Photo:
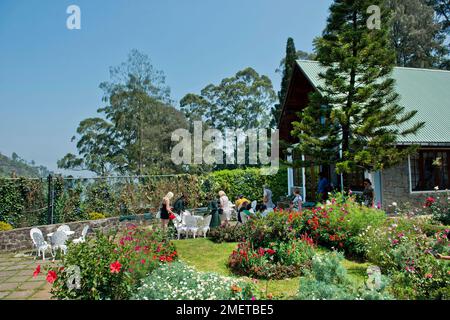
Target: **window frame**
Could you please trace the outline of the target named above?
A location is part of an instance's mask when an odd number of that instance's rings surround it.
[[[412,164],[411,155],[408,155],[408,170],[409,190],[410,194],[428,194],[431,192],[435,192],[444,193],[448,192],[449,189],[450,191],[450,186],[449,184],[448,189],[439,190],[435,190],[434,188],[430,190],[416,191],[413,190],[412,182]],[[417,151],[417,155],[419,155],[420,157],[421,152],[447,152],[447,173],[449,176],[448,180],[450,184],[450,148],[422,148]]]

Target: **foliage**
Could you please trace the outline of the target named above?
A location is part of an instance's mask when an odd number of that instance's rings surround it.
[[[191,175],[187,174],[166,176],[159,175],[136,178],[110,178],[80,179],[53,177],[52,181],[54,192],[53,221],[57,224],[88,219],[90,212],[100,212],[108,216],[136,214],[147,212],[156,213],[164,196],[171,191],[177,196],[183,193],[186,197],[187,207],[194,207],[207,206],[211,200],[216,199],[218,191],[225,190],[231,201],[242,193],[254,200],[261,200],[263,194],[262,185],[268,184],[273,192],[273,198],[275,202],[286,193],[287,170],[282,169],[275,175],[270,176],[262,175],[259,169],[245,169],[217,171],[201,175]],[[0,179],[0,219],[11,224],[15,227],[23,227],[43,224],[47,223],[47,196],[48,185],[46,181],[21,178],[16,180]]]
[[[368,260],[380,266],[384,272],[390,275],[392,279],[391,291],[400,299],[441,299],[449,296],[444,290],[450,285],[450,270],[448,261],[438,260],[430,253],[434,250],[442,254],[448,254],[448,230],[438,232],[434,238],[429,238],[422,231],[417,219],[406,217],[399,217],[376,229],[370,229],[360,235],[364,242]]]
[[[448,190],[443,197],[438,193],[436,193],[435,197],[428,197],[425,202],[424,206],[431,212],[433,220],[439,223],[446,225],[450,225],[450,193]]]
[[[268,128],[270,121],[270,116],[268,113],[275,101],[276,96],[272,86],[271,80],[265,75],[259,75],[253,68],[247,68],[238,72],[232,77],[223,79],[219,85],[210,84],[201,90],[200,94],[188,94],[180,100],[180,107],[191,121],[200,120],[206,123],[207,126],[220,130],[227,128],[235,129]]]
[[[45,222],[47,203],[46,190],[47,192],[47,184],[41,180],[34,180],[23,178],[13,180],[0,178],[0,220],[10,224],[15,228],[41,224]]]
[[[359,241],[357,237],[361,232],[367,228],[375,228],[380,225],[385,221],[386,217],[384,212],[379,210],[359,205],[352,199],[343,203],[337,200],[342,196],[338,195],[332,199],[328,204],[310,209],[306,209],[301,212],[292,212],[288,210],[277,210],[264,217],[260,217],[256,216],[245,225],[247,237],[259,246],[266,246],[270,243],[276,241],[289,241],[300,238],[306,234],[313,239],[315,243],[328,248],[333,248],[344,250],[347,255],[359,258],[363,258],[365,253],[364,244]]]
[[[69,153],[57,163],[60,168],[89,170],[103,176],[113,172],[140,175],[158,172],[172,173],[182,169],[175,166],[170,159],[170,149],[174,144],[171,140],[171,133],[178,128],[187,128],[187,124],[184,114],[170,105],[170,90],[165,84],[165,78],[162,72],[154,69],[148,56],[134,49],[129,55],[127,61],[119,66],[110,69],[111,82],[104,82],[99,86],[104,92],[103,100],[106,105],[98,110],[102,117],[84,119],[76,130],[79,137],[77,144],[79,157]]]
[[[49,271],[54,273],[56,278],[51,289],[53,296],[59,299],[87,299],[91,300],[106,299],[129,299],[139,282],[139,280],[163,263],[169,263],[177,259],[177,254],[172,243],[168,242],[157,232],[129,225],[124,234],[117,233],[105,234],[97,232],[95,238],[79,244],[70,244],[66,255],[62,256],[62,266],[51,267]],[[68,283],[72,278],[74,268],[79,268],[80,273],[79,288],[69,288]]]
[[[276,204],[276,201],[286,194],[287,169],[280,169],[276,175],[265,175],[261,174],[261,170],[256,168],[249,168],[245,169],[224,170],[212,172],[205,177],[203,181],[201,190],[203,199],[215,199],[219,190],[224,190],[231,202],[241,194],[251,201],[256,200],[260,201],[263,197],[263,186],[268,185],[273,194],[273,200]]]
[[[415,146],[403,149],[397,148],[396,143],[398,137],[414,133],[424,126],[424,122],[414,123],[409,122],[417,112],[404,112],[404,107],[397,105],[398,97],[394,90],[395,84],[391,76],[395,63],[395,52],[390,48],[388,24],[390,16],[386,0],[335,0],[330,8],[330,14],[323,35],[315,41],[317,59],[323,69],[319,76],[323,85],[318,87],[318,91],[312,94],[308,106],[298,114],[299,120],[293,123],[295,136],[299,138],[299,152],[306,156],[306,161],[300,161],[299,165],[304,166],[335,163],[338,173],[350,173],[363,168],[370,171],[383,169],[398,163],[408,154],[415,151]],[[375,4],[381,8],[381,29],[371,29],[366,26],[371,14],[366,9]],[[342,157],[338,151],[342,147]]]
[[[280,64],[280,68],[282,71],[282,78],[280,91],[278,93],[278,102],[272,110],[272,127],[277,127],[281,115],[283,104],[287,94],[288,87],[293,71],[294,66],[301,52],[296,52],[294,41],[290,36],[287,41],[286,48],[286,53],[285,57]]]
[[[255,246],[250,238],[247,242],[243,242],[239,243],[237,249],[233,251],[229,258],[228,266],[234,274],[249,276],[254,278],[271,279],[281,279],[295,277],[301,275],[310,265],[311,260],[315,253],[313,246],[307,239],[288,242],[282,242],[282,241],[270,243],[269,247],[261,247]]]
[[[352,283],[347,274],[346,270],[341,263],[343,257],[340,253],[332,252],[334,253],[323,255],[318,255],[314,256],[311,270],[306,277],[301,277],[300,282],[298,298],[302,300],[353,300],[357,299],[372,300],[381,300],[392,299],[389,295],[384,292],[387,283],[381,283],[379,288],[370,289],[366,287],[359,287]]]
[[[395,0],[390,0],[390,6],[394,12],[392,20],[391,33],[392,42],[396,52],[397,60],[397,66],[420,68],[439,68],[445,60],[448,51],[444,44],[446,36],[442,31],[442,25],[436,20],[434,8],[428,4],[429,0],[411,0],[407,1]]]
[[[96,212],[93,212],[89,213],[89,220],[97,220],[104,219],[107,217],[102,213]]]
[[[240,224],[234,225],[229,224],[225,225],[224,224],[210,230],[208,236],[211,240],[217,243],[228,242],[239,242],[245,240],[245,234],[244,229]]]
[[[13,228],[10,224],[2,221],[0,221],[0,231],[5,231],[12,230]]]
[[[192,268],[181,262],[177,262],[169,265],[163,265],[158,269],[151,273],[147,278],[143,279],[142,283],[137,292],[132,298],[142,300],[248,300],[259,297],[256,288],[251,283],[227,277],[221,276],[215,273],[205,273],[199,272]]]

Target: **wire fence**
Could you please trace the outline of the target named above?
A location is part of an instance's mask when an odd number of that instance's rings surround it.
[[[50,176],[46,179],[32,178],[0,178],[0,221],[5,221],[16,227],[23,227],[41,224],[49,224],[76,221],[90,218],[92,214],[108,216],[126,215],[146,213],[156,213],[164,196],[170,191],[174,193],[176,197],[184,194],[190,207],[197,207],[203,205],[213,196],[208,187],[202,184],[198,177],[186,174],[172,175],[121,176],[81,178]]]

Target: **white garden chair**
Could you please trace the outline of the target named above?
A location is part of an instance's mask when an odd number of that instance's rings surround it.
[[[71,231],[69,226],[64,224],[62,225],[57,228],[57,231],[62,231],[64,232]]]
[[[212,217],[212,215],[208,215],[208,216],[203,218],[202,220],[198,220],[197,222],[199,223],[198,226],[198,230],[199,234],[203,234],[204,238],[206,238],[207,233],[210,229],[210,225]]]
[[[67,253],[67,247],[66,242],[68,238],[67,234],[63,231],[57,231],[52,235],[51,240],[51,246],[53,254],[54,259],[52,260],[55,260],[56,252],[58,249],[62,251],[64,255],[65,254]]]
[[[173,222],[175,227],[177,231],[177,236],[179,241],[182,234],[186,234],[187,237],[187,229],[185,225],[183,225],[183,223],[177,219],[174,219]],[[181,220],[181,217],[180,218]]]
[[[78,238],[73,240],[73,243],[77,244],[80,243],[84,243],[86,239],[85,239],[87,234],[89,230],[89,225],[85,225],[82,231],[81,235],[82,236]]]
[[[45,251],[49,250],[49,248],[52,255],[53,257],[53,254],[51,246],[45,241],[41,231],[39,230],[40,231],[35,231],[32,235],[33,243],[34,243],[36,247],[37,255],[35,259],[42,254],[43,258],[44,262],[45,260]]]
[[[33,233],[39,233],[42,237],[43,239],[43,234],[41,230],[37,228],[34,228],[30,229],[30,237],[32,241],[32,249],[30,255],[30,256],[33,255],[33,252],[36,251],[36,256],[38,252],[36,243],[33,237]]]
[[[194,240],[195,238],[199,228],[198,227],[198,223],[201,218],[202,220],[202,217],[194,216],[186,216],[185,219],[186,237],[188,238],[190,232],[192,232],[193,236]]]

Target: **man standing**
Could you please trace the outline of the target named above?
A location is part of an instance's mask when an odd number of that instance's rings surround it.
[[[319,201],[326,201],[328,198],[328,194],[329,184],[328,180],[323,172],[321,172],[320,171],[319,176],[318,193]]]

